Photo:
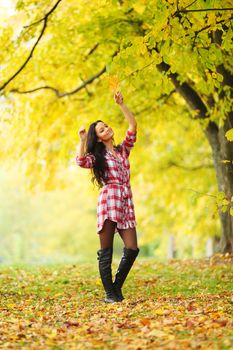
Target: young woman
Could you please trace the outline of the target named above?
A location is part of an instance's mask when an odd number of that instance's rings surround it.
[[[130,166],[128,158],[131,150],[136,140],[137,124],[133,115],[124,103],[122,94],[118,91],[114,96],[115,101],[120,107],[129,124],[126,136],[122,143],[116,146],[114,144],[114,133],[111,127],[102,121],[98,120],[91,124],[87,133],[83,126],[79,130],[80,142],[76,161],[79,166],[85,168],[90,168],[93,175],[92,181],[97,183],[101,190],[99,196],[97,208],[97,232],[99,235],[101,248],[97,252],[99,263],[99,269],[100,275],[106,294],[104,301],[108,303],[120,302],[124,299],[121,289],[126,278],[139,252],[137,242],[136,225],[133,200],[130,183]],[[112,264],[113,246],[114,234],[118,231],[124,243],[123,254],[116,273],[114,283],[112,280]]]

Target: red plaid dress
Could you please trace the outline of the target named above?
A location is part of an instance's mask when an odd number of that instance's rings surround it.
[[[109,151],[106,152],[105,157],[107,164],[106,174],[106,179],[99,195],[97,207],[97,234],[102,229],[105,220],[108,219],[117,223],[115,233],[120,229],[132,228],[136,226],[134,207],[132,193],[130,183],[130,165],[128,157],[133,146],[136,140],[136,133],[127,130],[125,138],[118,149],[114,146],[114,149],[120,158],[118,159]],[[76,162],[80,167],[87,168],[92,168],[95,160],[94,154],[87,154],[82,157],[76,156]]]

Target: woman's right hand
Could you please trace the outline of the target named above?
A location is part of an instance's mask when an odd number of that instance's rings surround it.
[[[78,132],[79,136],[82,141],[85,141],[87,137],[87,133],[84,126],[81,126]]]

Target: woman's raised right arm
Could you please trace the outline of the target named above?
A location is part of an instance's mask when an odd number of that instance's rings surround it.
[[[85,155],[85,141],[81,139],[80,138],[80,142],[78,146],[78,151],[77,156],[82,157]]]
[[[94,163],[95,159],[94,155],[89,154],[85,154],[85,147],[87,136],[87,135],[86,131],[84,127],[81,127],[78,133],[80,138],[80,142],[78,146],[78,152],[76,158],[76,162],[80,167],[87,168],[92,168]]]

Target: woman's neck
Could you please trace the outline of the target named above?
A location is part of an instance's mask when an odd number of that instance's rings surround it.
[[[106,148],[107,151],[113,151],[114,149],[114,147],[112,139],[111,140],[104,142],[104,144]]]

